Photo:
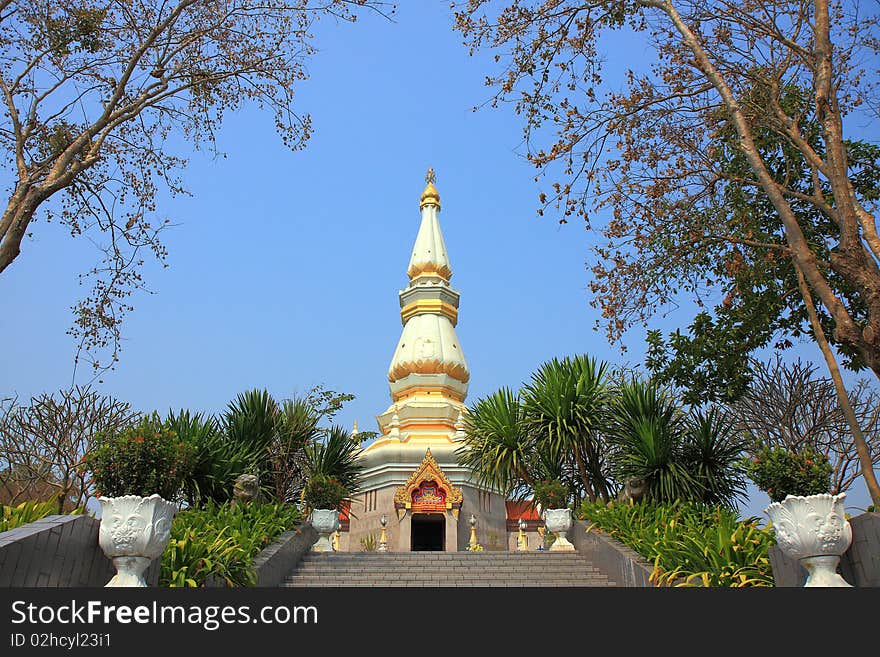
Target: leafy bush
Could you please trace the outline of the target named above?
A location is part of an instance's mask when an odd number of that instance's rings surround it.
[[[157,494],[167,500],[174,500],[178,497],[190,466],[191,448],[186,442],[179,440],[175,432],[167,428],[155,415],[145,418],[137,425],[119,432],[103,434],[98,437],[96,449],[84,458],[84,467],[91,471],[96,485],[98,495],[113,497],[125,495],[137,495],[146,496]]]
[[[14,506],[1,505],[2,515],[0,515],[0,532],[4,532],[35,521],[57,512],[58,506],[55,501],[50,500],[48,501],[27,501]],[[82,513],[82,508],[71,511],[71,515]]]
[[[744,464],[748,475],[759,489],[766,492],[773,502],[783,501],[787,495],[803,496],[830,492],[832,467],[828,458],[824,455],[808,448],[795,452],[782,448],[763,448],[756,453],[753,458],[744,460]]]
[[[210,577],[220,578],[229,586],[248,586],[254,583],[252,567],[254,557],[280,534],[290,529],[301,520],[301,513],[293,505],[279,504],[252,504],[235,507],[210,503],[205,508],[183,510],[176,515],[172,524],[171,537],[161,560],[160,586],[177,587],[202,587]]]
[[[304,491],[304,500],[307,506],[311,509],[332,509],[341,510],[342,503],[347,498],[348,492],[344,486],[336,479],[322,474],[318,474],[309,479]]]
[[[569,492],[567,488],[560,480],[556,479],[549,480],[538,482],[534,485],[534,500],[545,509],[561,509],[566,508],[568,504]]]
[[[775,542],[773,531],[757,526],[757,519],[739,520],[733,511],[724,507],[709,507],[695,503],[676,502],[664,504],[648,503],[633,505],[614,504],[606,505],[584,503],[578,516],[589,521],[593,526],[621,541],[655,564],[651,578],[657,585],[723,587],[768,587],[774,584],[767,551]]]

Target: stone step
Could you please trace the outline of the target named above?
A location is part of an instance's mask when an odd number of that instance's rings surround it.
[[[560,573],[535,575],[520,573],[505,575],[498,574],[492,575],[483,574],[463,575],[436,573],[411,574],[375,573],[354,574],[340,574],[328,572],[318,573],[304,573],[296,572],[288,576],[288,579],[298,578],[309,579],[317,578],[347,580],[384,579],[397,581],[404,580],[500,580],[516,580],[520,581],[531,580],[539,581],[548,580],[563,580],[567,581],[582,580],[607,580],[607,576],[600,573],[578,574],[564,574]]]
[[[365,559],[373,558],[378,559],[393,557],[421,560],[426,559],[484,559],[490,557],[496,557],[516,559],[522,559],[577,558],[582,556],[578,551],[530,551],[526,552],[514,551],[499,551],[468,552],[464,551],[451,552],[443,551],[406,552],[396,552],[392,551],[386,552],[371,551],[353,552],[308,552],[307,556],[322,557],[353,557]]]
[[[318,563],[342,563],[375,564],[405,563],[410,564],[429,564],[433,563],[450,564],[475,564],[473,565],[500,563],[511,564],[521,567],[529,566],[542,567],[549,565],[576,563],[589,561],[583,557],[547,558],[528,559],[520,558],[509,559],[493,557],[477,559],[450,558],[444,559],[429,558],[425,559],[409,559],[392,556],[381,558],[360,558],[349,556],[309,556],[304,557],[303,561]]]
[[[615,585],[582,554],[575,552],[502,552],[474,553],[469,552],[333,553],[308,553],[283,584],[288,587],[442,587],[446,586],[493,587],[605,587]]]
[[[395,573],[399,575],[419,575],[425,573],[456,573],[471,574],[480,573],[500,575],[513,574],[524,571],[518,568],[337,568],[329,569],[310,566],[301,566],[296,569],[296,573],[319,573],[332,572],[347,575],[356,575],[360,573]],[[598,569],[586,566],[581,568],[545,568],[540,571],[542,575],[558,574],[562,575],[581,574],[602,574]]]
[[[290,588],[305,587],[309,588],[328,587],[340,588],[345,587],[421,587],[425,588],[436,587],[509,587],[513,588],[530,587],[615,587],[615,583],[603,578],[584,580],[556,580],[552,579],[540,580],[531,579],[523,580],[504,579],[430,580],[391,580],[383,578],[365,578],[360,580],[342,579],[331,579],[323,577],[306,578],[290,577],[282,585]]]
[[[596,571],[583,571],[585,570],[543,572],[539,574],[516,571],[496,571],[492,572],[480,571],[473,572],[435,569],[422,571],[361,571],[313,570],[297,569],[293,575],[312,576],[361,577],[385,576],[391,578],[423,578],[452,577],[460,579],[473,578],[517,578],[521,579],[534,578],[576,578],[605,577],[603,573]]]

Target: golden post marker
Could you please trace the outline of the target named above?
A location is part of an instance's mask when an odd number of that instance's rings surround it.
[[[472,513],[469,520],[471,529],[470,530],[469,547],[472,551],[477,544],[476,531],[475,533],[476,518]]]
[[[525,530],[526,524],[525,520],[521,518],[518,523],[519,531],[519,542],[518,549],[521,551],[526,551],[528,542],[527,541],[527,537],[524,530]]]
[[[332,547],[334,551],[339,551],[339,547],[340,531],[338,530],[334,533],[332,543]]]
[[[380,539],[378,549],[378,551],[385,552],[387,551],[387,542],[386,529],[387,519],[385,514],[383,514],[380,519],[381,529]]]

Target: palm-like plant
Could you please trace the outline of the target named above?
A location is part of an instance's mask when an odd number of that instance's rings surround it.
[[[530,486],[533,482],[532,474],[533,444],[525,429],[522,403],[518,394],[505,387],[474,403],[464,417],[465,428],[461,446],[457,448],[456,453],[459,463],[475,473],[479,485],[511,494],[525,485]]]
[[[304,451],[306,470],[309,478],[324,477],[334,479],[344,486],[350,496],[356,494],[360,489],[363,466],[358,459],[360,452],[360,444],[359,439],[340,426],[334,425],[329,430],[324,439],[312,441],[305,446]]]
[[[686,425],[682,450],[682,459],[688,471],[692,473],[700,487],[700,500],[707,505],[720,505],[734,510],[738,500],[745,498],[746,475],[740,461],[747,444],[746,438],[737,431],[728,413],[714,406],[705,411],[697,409],[689,415]]]
[[[275,436],[277,422],[280,411],[277,403],[267,391],[254,389],[239,394],[234,401],[230,402],[226,412],[223,416],[223,424],[230,439],[237,444],[246,445],[258,451],[265,453]]]
[[[318,427],[319,415],[313,404],[306,398],[295,397],[292,399],[283,401],[277,416],[273,438],[269,445],[269,461],[274,498],[278,502],[289,502],[296,501],[305,482],[307,465],[305,448],[318,439],[319,431]]]
[[[234,482],[239,475],[253,469],[260,458],[260,451],[246,442],[231,439],[214,417],[205,417],[200,413],[192,415],[188,410],[182,410],[175,414],[172,410],[166,418],[165,424],[193,448],[193,468],[191,474],[184,483],[184,498],[191,507],[210,501],[221,503],[231,499]]]
[[[684,418],[671,393],[649,380],[633,377],[617,387],[610,406],[609,436],[615,448],[613,467],[615,477],[618,481],[641,480],[645,482],[647,498],[657,502],[671,502],[677,500],[692,500],[700,498],[701,488],[699,481],[689,470],[682,457],[682,446],[685,429]]]
[[[573,358],[553,359],[543,364],[532,376],[531,382],[523,388],[524,418],[527,430],[540,450],[559,463],[571,458],[579,480],[575,493],[579,499],[578,491],[584,491],[592,502],[599,498],[608,500],[611,486],[604,458],[603,436],[600,431],[604,421],[608,399],[608,387],[606,381],[607,364],[580,354]]]

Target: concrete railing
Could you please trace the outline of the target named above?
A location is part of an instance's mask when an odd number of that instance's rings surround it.
[[[583,554],[612,581],[619,587],[654,587],[649,578],[653,568],[651,563],[630,548],[608,535],[594,530],[587,531],[588,524],[580,520],[576,520],[569,533],[569,539],[579,553]]]
[[[111,561],[105,556],[98,543],[99,520],[87,515],[52,515],[14,529],[0,533],[0,587],[102,587],[112,578],[116,571]],[[158,583],[160,560],[156,558],[144,574],[147,584],[154,586]]]
[[[89,516],[77,515],[53,515],[0,534],[0,587],[103,587],[116,572],[111,561],[105,556],[98,543],[99,520]],[[253,566],[256,576],[256,586],[269,587],[279,585],[317,540],[318,534],[309,524],[303,524],[278,536],[275,540],[255,557]],[[150,586],[158,585],[161,559],[156,559],[143,575]],[[208,586],[225,586],[218,577],[210,582]]]
[[[318,539],[318,533],[310,524],[306,523],[280,535],[268,546],[255,557],[253,568],[257,577],[256,586],[265,587],[279,586]]]

